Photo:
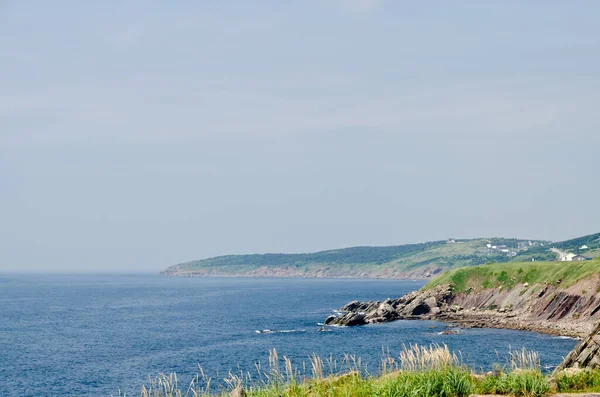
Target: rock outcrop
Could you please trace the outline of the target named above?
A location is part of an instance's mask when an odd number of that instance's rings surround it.
[[[534,331],[552,334],[576,337],[586,337],[600,318],[600,280],[594,278],[581,281],[567,288],[552,284],[519,284],[510,289],[494,288],[470,289],[457,293],[449,286],[442,286],[432,289],[423,289],[412,292],[400,298],[383,301],[360,302],[354,301],[341,308],[341,315],[327,317],[326,325],[353,326],[386,322],[402,319],[434,319],[455,322],[466,328],[503,328]]]
[[[327,325],[354,326],[368,324],[389,322],[400,319],[409,319],[430,318],[440,313],[442,308],[446,309],[449,301],[453,295],[451,290],[447,288],[425,291],[418,291],[412,292],[402,297],[392,300],[363,302],[353,301],[349,303],[339,310],[343,313],[338,316],[329,316],[324,323]]]
[[[600,324],[599,322],[590,335],[579,343],[567,356],[561,364],[556,368],[556,372],[564,370],[568,368],[587,368],[596,369],[600,368]]]

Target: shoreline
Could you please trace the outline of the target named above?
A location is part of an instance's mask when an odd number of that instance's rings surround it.
[[[364,276],[342,275],[338,276],[334,275],[302,275],[298,274],[286,275],[266,275],[244,274],[172,274],[161,272],[157,276],[166,277],[176,277],[199,278],[251,278],[292,279],[339,279],[362,280],[390,280],[413,281],[417,282],[428,281],[432,279],[432,277],[425,278],[415,277],[400,277],[378,276]]]
[[[526,287],[518,286],[511,291],[491,290],[472,292],[455,293],[450,286],[439,286],[433,289],[420,289],[393,300],[364,302],[352,301],[340,309],[340,314],[329,316],[325,321],[325,325],[356,326],[389,322],[400,320],[434,320],[455,324],[457,328],[491,328],[530,331],[550,335],[577,338],[584,338],[593,330],[598,318],[595,301],[585,300],[588,304],[587,308],[582,304],[583,298],[556,289],[545,288],[543,293],[534,293]],[[579,311],[584,309],[591,311],[583,316]]]
[[[560,337],[567,337],[577,340],[581,340],[587,336],[593,328],[593,324],[585,324],[577,323],[570,326],[563,323],[557,323],[539,320],[531,320],[520,318],[499,317],[491,313],[475,313],[472,317],[468,316],[460,317],[461,316],[452,317],[452,316],[432,318],[431,319],[451,324],[456,324],[458,328],[468,329],[472,328],[503,329],[533,332]]]

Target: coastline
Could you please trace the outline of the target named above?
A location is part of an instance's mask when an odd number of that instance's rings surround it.
[[[162,271],[157,275],[168,277],[194,277],[217,278],[262,278],[285,279],[347,279],[358,280],[362,279],[373,280],[392,280],[417,281],[427,281],[432,279],[432,277],[412,277],[405,275],[390,276],[377,274],[371,275],[369,274],[363,275],[343,274],[345,275],[325,274],[301,274],[297,273],[289,274],[272,273],[260,274],[254,274],[242,273],[238,274],[222,273],[173,273]]]
[[[329,316],[325,321],[325,325],[353,326],[382,323],[405,319],[412,320],[435,320],[455,324],[455,328],[494,328],[531,331],[551,335],[578,338],[584,338],[591,332],[598,321],[598,303],[595,297],[585,297],[547,286],[541,292],[522,286],[517,286],[511,290],[494,289],[472,292],[455,293],[450,286],[444,285],[431,289],[423,288],[393,300],[364,302],[353,301],[341,308],[339,315]],[[450,325],[446,332],[451,334],[460,333]]]
[[[448,315],[436,317],[435,320],[457,324],[459,328],[488,328],[518,330],[527,331],[556,336],[567,337],[580,340],[589,334],[593,328],[594,323],[582,323],[554,322],[542,320],[531,320],[526,318],[518,317],[501,316],[491,311],[475,311],[472,313],[465,313],[462,315]]]
[[[186,271],[172,270],[171,268],[158,272],[158,275],[172,277],[236,277],[259,278],[303,278],[307,279],[316,278],[343,279],[372,279],[395,280],[431,280],[443,273],[443,269],[439,268],[433,269],[422,269],[415,271],[403,272],[393,268],[387,268],[383,270],[375,269],[362,269],[358,270],[354,269],[350,270],[331,268],[318,268],[314,270],[305,270],[299,271],[295,269],[283,268],[259,268],[247,271],[231,272],[225,272],[218,269],[206,269],[190,271]]]

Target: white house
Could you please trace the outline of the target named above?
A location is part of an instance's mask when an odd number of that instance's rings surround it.
[[[562,255],[561,254],[560,261],[573,261],[573,258],[579,255],[572,253],[567,253]]]
[[[582,250],[583,250],[590,248],[586,245],[583,245],[579,248]]]

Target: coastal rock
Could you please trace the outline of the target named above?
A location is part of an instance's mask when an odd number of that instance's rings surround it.
[[[406,308],[406,312],[411,316],[420,316],[426,314],[427,314],[431,311],[431,307],[423,301],[417,301],[412,303]]]
[[[348,312],[334,319],[334,320],[329,322],[328,325],[334,325],[355,326],[367,324],[365,312]]]
[[[422,301],[428,306],[430,310],[435,307],[438,307],[438,302],[436,298],[432,296],[427,298]]]
[[[343,311],[353,311],[357,309],[361,304],[362,303],[357,300],[350,302],[344,306],[339,310]]]
[[[348,326],[352,326],[363,325],[367,323],[365,319],[366,317],[364,313],[360,312],[356,313],[351,313],[351,314],[346,322],[347,327]]]
[[[377,315],[384,318],[390,319],[396,316],[396,312],[394,308],[388,303],[384,302],[378,307],[377,311]]]
[[[327,318],[324,323],[326,325],[328,325],[334,322],[337,317],[335,315],[331,315],[328,317]]]
[[[571,368],[579,369],[582,368],[587,368],[596,369],[600,368],[600,323],[598,323],[590,335],[579,343],[565,358],[563,362],[556,368],[555,372],[557,372]]]
[[[438,334],[442,335],[456,335],[460,333],[460,331],[456,329],[450,329],[443,331]]]

